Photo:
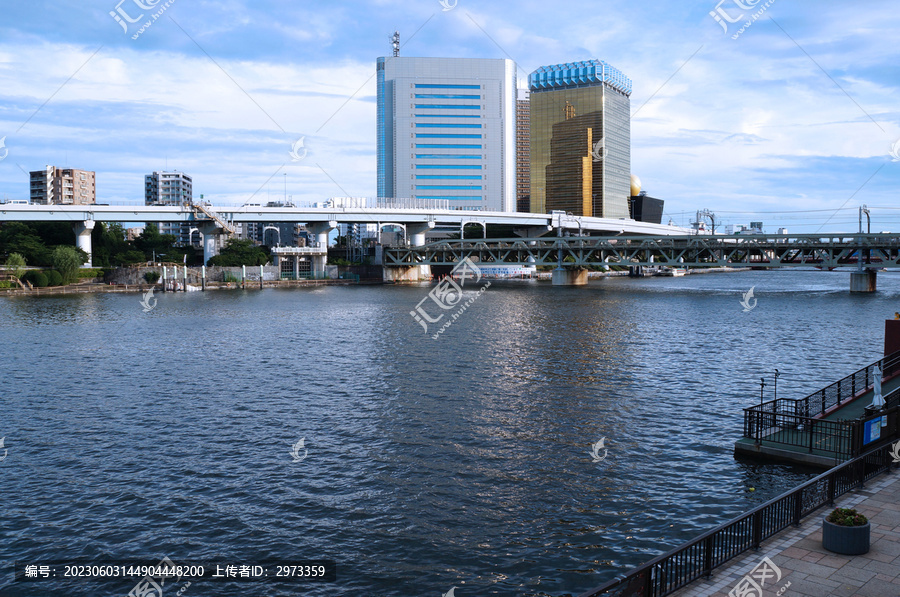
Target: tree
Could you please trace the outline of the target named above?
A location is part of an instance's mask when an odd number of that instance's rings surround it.
[[[48,279],[46,275],[43,271],[39,270],[28,270],[23,276],[23,280],[30,282],[33,286],[40,287],[46,287],[48,284]]]
[[[233,267],[247,265],[251,266],[264,265],[269,262],[269,253],[265,248],[257,246],[250,239],[229,239],[220,254],[210,259],[207,265],[214,266]]]
[[[142,251],[134,250],[130,250],[118,254],[112,259],[112,263],[118,266],[125,266],[148,261],[147,260]]]
[[[51,259],[53,267],[56,270],[62,275],[63,282],[67,284],[73,282],[77,279],[78,271],[84,262],[82,255],[79,255],[79,251],[72,247],[66,246],[59,246],[53,251]]]
[[[26,264],[25,258],[20,253],[11,253],[8,258],[6,264],[7,269],[11,271],[16,278],[21,278]]]
[[[46,274],[48,281],[48,286],[59,286],[63,285],[63,280],[61,274],[55,270],[48,270]]]
[[[29,264],[41,266],[50,265],[50,251],[42,239],[31,226],[23,222],[6,222],[0,228],[0,253],[17,253],[23,256]]]
[[[134,244],[137,249],[143,251],[147,260],[153,259],[154,252],[157,257],[162,254],[166,254],[172,249],[176,239],[174,235],[166,234],[160,234],[157,225],[153,223],[148,223],[139,237],[135,239]]]
[[[103,267],[109,267],[120,262],[119,256],[129,251],[133,251],[134,247],[126,240],[124,228],[121,223],[108,223],[98,222],[92,232],[93,258],[92,262],[94,266]],[[143,257],[135,261],[144,261]]]

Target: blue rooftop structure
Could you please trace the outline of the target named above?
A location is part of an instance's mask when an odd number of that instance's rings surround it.
[[[595,59],[540,67],[529,75],[529,87],[531,92],[535,93],[563,88],[587,87],[605,84],[629,97],[632,91],[632,81],[620,71],[603,61]]]

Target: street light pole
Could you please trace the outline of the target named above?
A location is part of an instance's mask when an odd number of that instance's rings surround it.
[[[761,442],[761,434],[763,427],[763,391],[765,386],[766,386],[764,378],[760,378],[760,408],[756,418],[756,443],[758,446]]]
[[[774,380],[774,397],[776,401],[777,399],[777,380],[780,375],[780,373],[778,369],[776,367],[775,371]]]

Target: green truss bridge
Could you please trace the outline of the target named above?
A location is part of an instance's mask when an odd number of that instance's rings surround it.
[[[475,239],[452,239],[429,243],[419,246],[385,247],[383,261],[385,266],[397,268],[438,265],[453,265],[468,257],[475,264],[555,266],[554,285],[576,285],[586,283],[586,268],[617,266],[632,268],[663,266],[683,268],[734,267],[780,268],[784,267],[855,268],[851,275],[851,291],[874,292],[876,284],[876,269],[900,267],[900,234],[844,233],[840,234],[744,235],[690,235],[655,238],[646,236],[549,236],[526,238]]]

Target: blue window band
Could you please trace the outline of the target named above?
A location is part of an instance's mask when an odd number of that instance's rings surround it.
[[[416,133],[415,138],[448,138],[471,139],[481,139],[483,136],[479,134],[445,133]]]
[[[415,123],[415,128],[474,128],[481,129],[483,124],[454,123]]]
[[[483,165],[465,164],[416,164],[415,167],[417,169],[474,169],[481,170]]]
[[[481,105],[462,105],[428,104],[415,104],[415,109],[481,109]]]
[[[416,195],[412,198],[428,199],[449,200],[472,200],[479,201],[484,199],[480,196],[426,196]]]
[[[452,84],[415,84],[415,88],[428,89],[480,89],[481,85]]]
[[[415,144],[415,148],[448,149],[454,149],[458,148],[469,149],[482,149],[482,144]]]
[[[448,174],[426,175],[420,175],[416,174],[415,179],[448,180],[481,180],[484,178],[480,175],[452,175]]]
[[[418,189],[449,190],[482,190],[482,186],[453,185],[416,185],[415,188]]]
[[[477,119],[481,118],[481,114],[415,114],[414,116],[418,118],[473,118]]]
[[[447,94],[415,94],[414,97],[418,99],[482,99],[480,95]]]

